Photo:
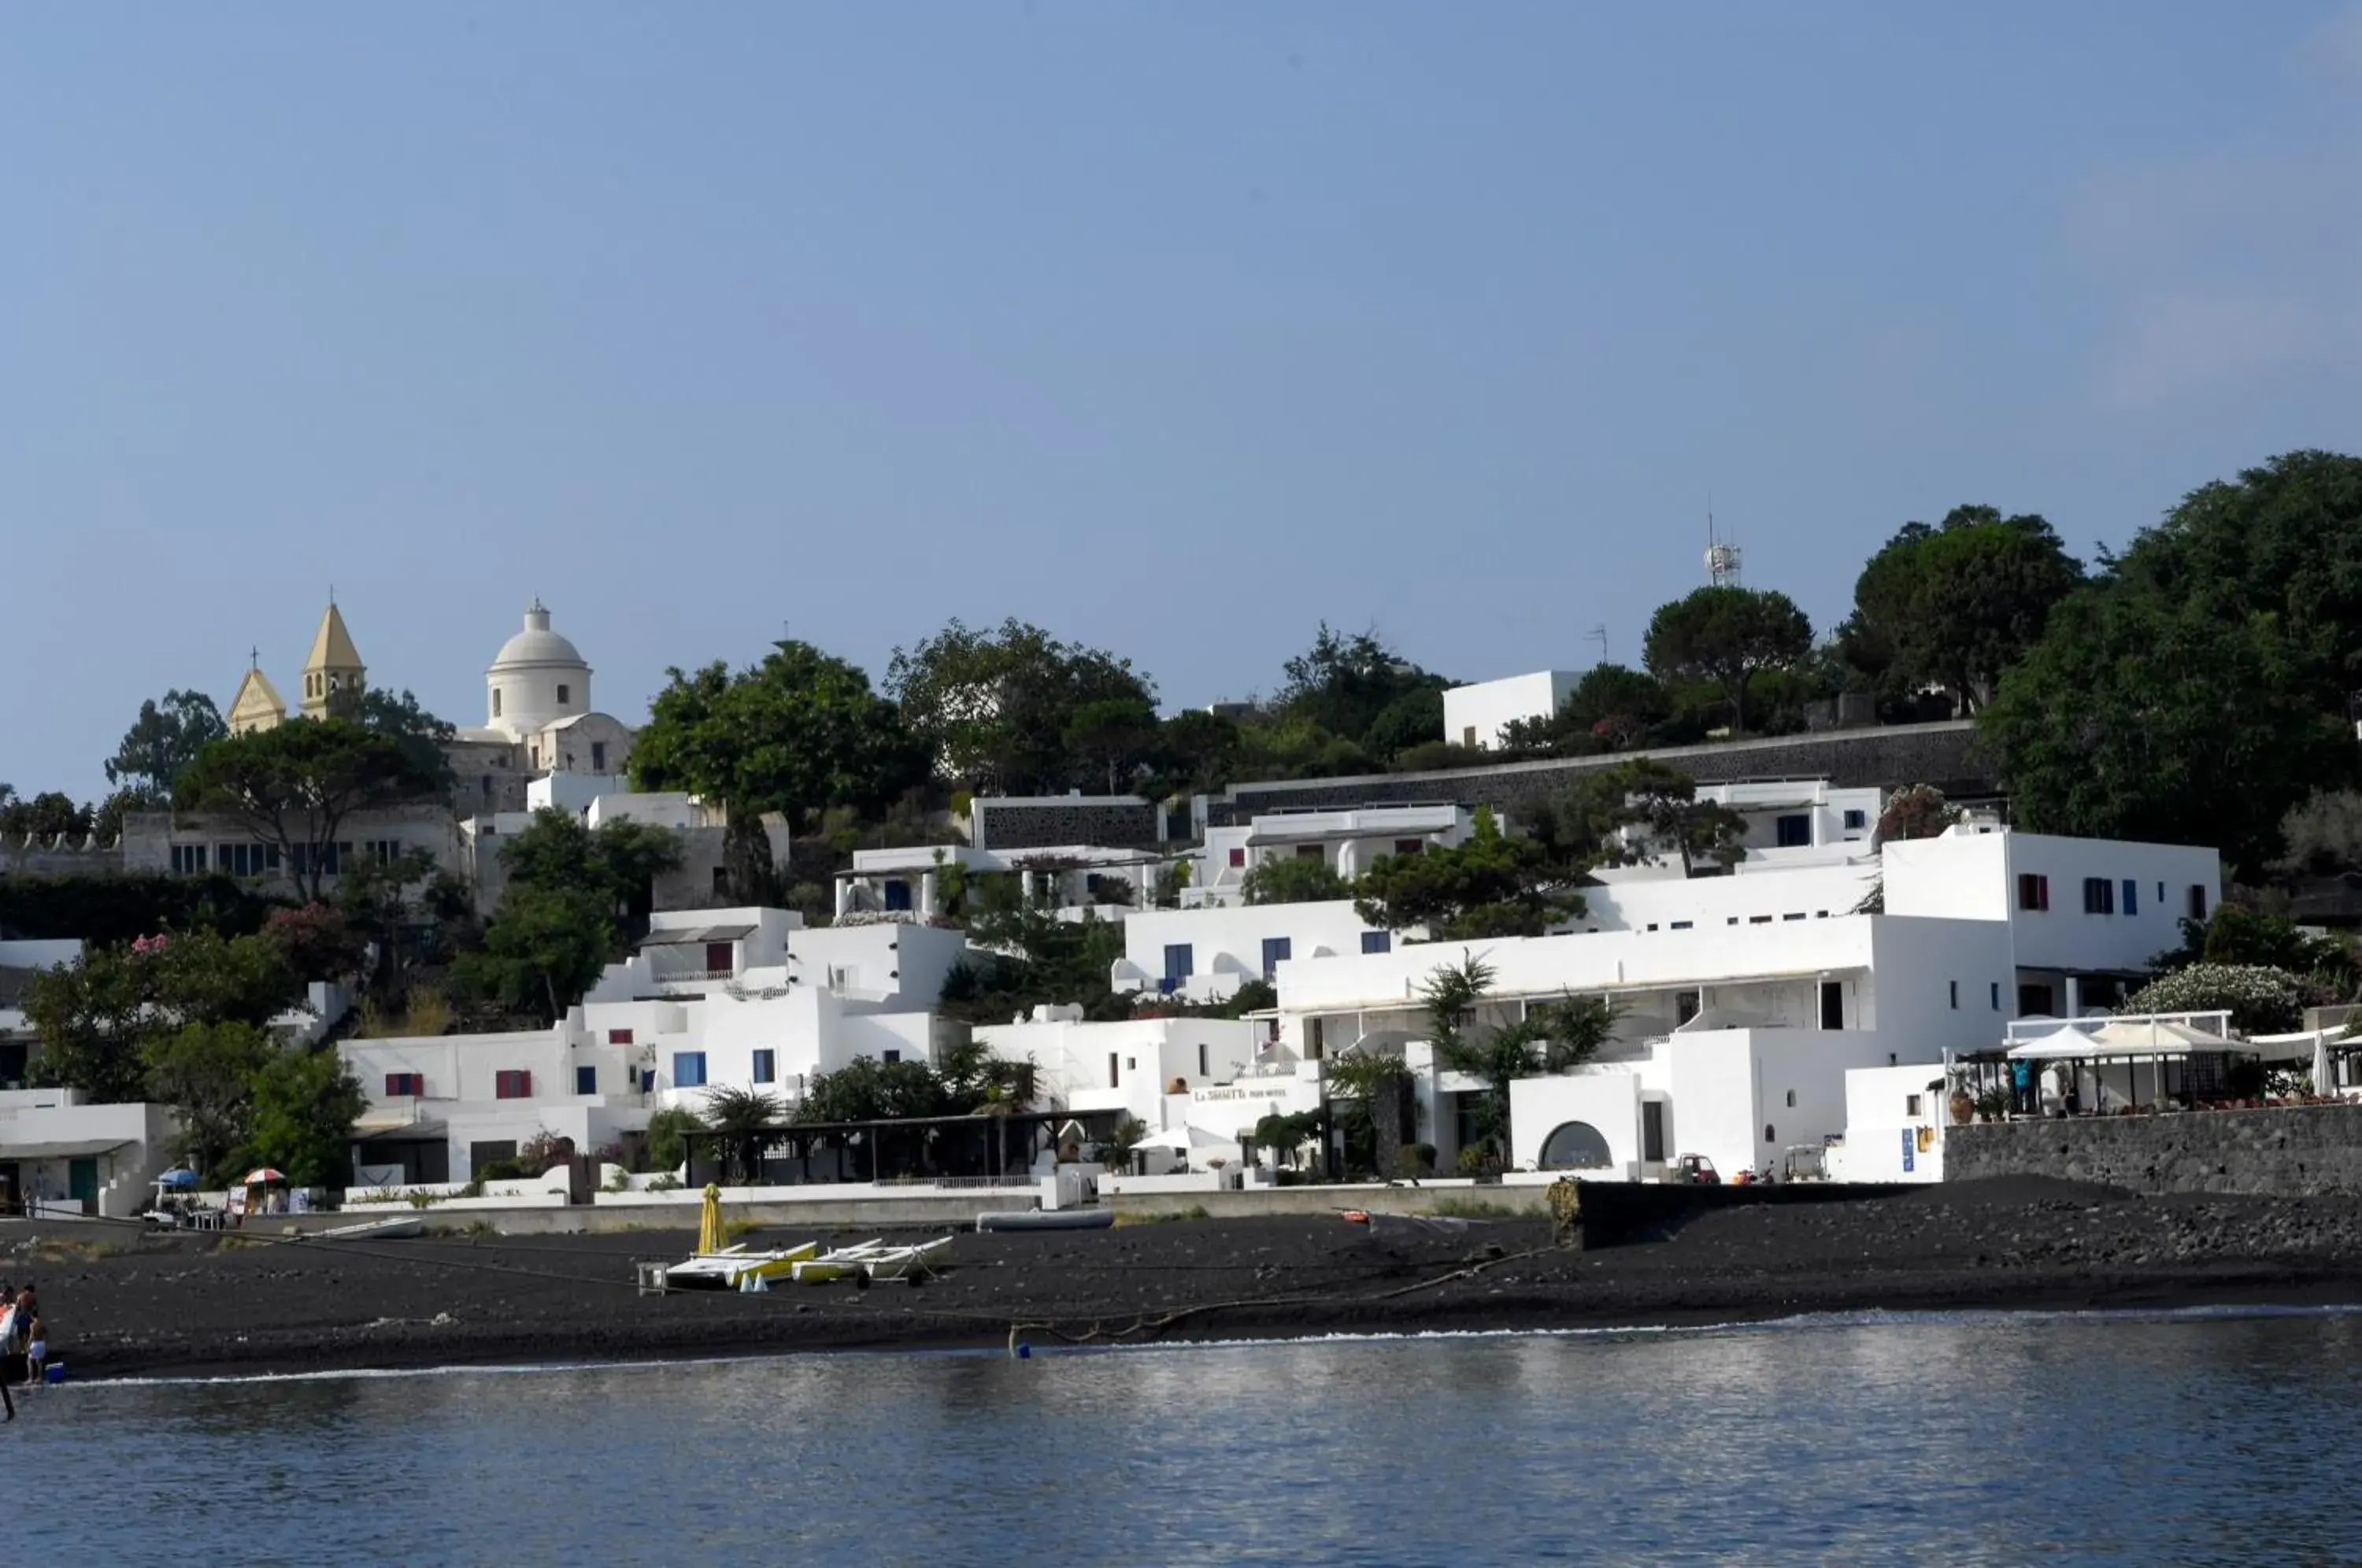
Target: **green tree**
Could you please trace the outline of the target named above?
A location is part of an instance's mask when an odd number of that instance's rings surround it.
[[[1237,777],[1262,779],[1277,779],[1343,777],[1377,771],[1376,760],[1354,739],[1330,731],[1314,719],[1282,715],[1242,726],[1234,767]]]
[[[1341,900],[1353,896],[1353,888],[1322,858],[1282,856],[1266,858],[1250,869],[1241,884],[1245,902],[1251,905],[1278,904]]]
[[[1034,1062],[1005,1060],[970,1034],[947,1047],[942,1054],[936,1069],[945,1101],[955,1109],[953,1114],[977,1113],[996,1109],[1019,1112],[1031,1107],[1038,1096],[1038,1071]]]
[[[1847,661],[1894,696],[1929,685],[1944,687],[1965,714],[1989,701],[2003,673],[2041,637],[2051,608],[2081,584],[2084,573],[2047,521],[2036,513],[2006,516],[1990,506],[1960,506],[1935,525],[1908,523],[1864,568],[1857,582],[1854,614],[1840,630],[1838,641]]]
[[[2348,790],[2319,790],[2284,815],[2279,829],[2284,850],[2271,868],[2289,876],[2330,875],[2362,868],[2362,791]]]
[[[1104,768],[1104,756],[1078,755],[1066,738],[1078,717],[1096,704],[1119,701],[1153,708],[1154,688],[1129,661],[1106,651],[1058,641],[1041,628],[1010,618],[996,630],[977,633],[955,618],[938,635],[893,651],[884,686],[942,777],[977,794],[1054,793],[1097,782]]]
[[[105,768],[109,783],[160,797],[169,795],[176,779],[206,745],[227,735],[227,728],[213,701],[202,691],[170,690],[161,701],[148,700]]]
[[[128,1103],[144,1098],[150,1047],[188,1025],[241,1025],[259,1030],[302,1001],[303,987],[274,942],[256,935],[227,938],[205,931],[144,939],[121,947],[88,949],[76,962],[38,972],[28,983],[20,1003],[42,1047],[31,1065],[38,1080],[77,1089],[94,1102]]]
[[[1482,960],[1469,954],[1457,965],[1440,966],[1422,986],[1420,994],[1437,1061],[1445,1068],[1482,1079],[1486,1086],[1478,1118],[1479,1134],[1491,1143],[1498,1164],[1507,1164],[1511,1148],[1510,1084],[1517,1079],[1567,1072],[1594,1059],[1613,1036],[1618,1012],[1604,999],[1563,995],[1556,1000],[1525,1003],[1518,1019],[1498,1022],[1484,1020],[1488,1005],[1495,971]]]
[[[0,806],[0,839],[47,845],[61,836],[72,843],[87,838],[93,828],[93,813],[89,808],[76,804],[69,796],[58,791],[45,791],[28,800],[17,799],[12,792]]]
[[[2306,677],[2307,657],[2281,633],[2278,619],[2202,593],[2178,599],[2121,584],[2077,595],[2056,608],[2043,640],[2003,677],[1996,698],[1980,715],[1980,737],[1998,761],[2020,823],[2034,830],[2088,837],[2216,845],[2244,878],[2253,878],[2280,854],[2280,819],[2316,788],[2332,787],[2355,776],[2354,740]]]
[[[708,1131],[702,1118],[684,1108],[665,1108],[652,1112],[646,1131],[643,1150],[645,1169],[658,1171],[679,1170],[687,1161],[689,1135]]]
[[[1783,593],[1730,586],[1708,586],[1656,610],[1644,641],[1644,663],[1660,682],[1695,681],[1714,684],[1731,706],[1734,735],[1747,732],[1749,684],[1759,672],[1784,668],[1805,658],[1812,649],[1812,627],[1802,611]]]
[[[762,1163],[763,1132],[778,1124],[782,1115],[779,1102],[771,1095],[751,1088],[722,1087],[707,1090],[701,1114],[708,1129],[724,1138],[726,1180],[734,1179],[752,1183],[759,1179]]]
[[[1094,700],[1078,705],[1068,718],[1063,738],[1069,754],[1104,766],[1107,793],[1117,794],[1134,771],[1149,763],[1160,735],[1159,720],[1153,704],[1139,697],[1119,696]]]
[[[554,1023],[599,979],[616,939],[611,902],[599,890],[560,890],[527,885],[511,885],[485,930],[483,949],[461,955],[454,972],[463,989]]]
[[[1253,1130],[1254,1143],[1274,1154],[1274,1157],[1286,1168],[1294,1169],[1304,1144],[1319,1137],[1324,1127],[1323,1118],[1316,1111],[1286,1114],[1275,1112],[1260,1118]]]
[[[1323,1085],[1333,1121],[1341,1133],[1349,1169],[1369,1170],[1387,1178],[1397,1175],[1402,1165],[1404,1147],[1416,1132],[1417,1103],[1411,1094],[1413,1077],[1400,1055],[1355,1048],[1328,1058]]]
[[[573,813],[546,809],[535,812],[526,827],[507,839],[500,852],[509,884],[554,892],[579,892],[596,896],[619,917],[644,913],[650,907],[654,879],[680,867],[679,839],[669,830],[626,820],[606,823],[594,830]]]
[[[1394,762],[1413,749],[1445,742],[1442,687],[1438,685],[1412,690],[1396,698],[1374,716],[1363,738],[1372,756]]]
[[[1688,774],[1645,756],[1580,775],[1570,786],[1527,816],[1527,827],[1567,867],[1679,864],[1685,877],[1697,875],[1702,867],[1725,871],[1744,858],[1746,823],[1738,813],[1711,800],[1699,800],[1694,780]]]
[[[1285,661],[1286,680],[1274,703],[1279,718],[1311,724],[1382,757],[1400,746],[1382,744],[1374,734],[1382,716],[1402,701],[1424,693],[1438,693],[1451,682],[1403,659],[1373,632],[1342,635],[1322,621],[1309,649]],[[1432,706],[1433,734],[1406,734],[1422,724],[1428,710],[1417,706],[1389,721],[1388,743],[1399,739],[1402,746],[1442,736],[1440,697]]]
[[[173,787],[178,810],[219,812],[236,820],[255,842],[278,847],[284,868],[308,903],[321,901],[327,871],[325,847],[337,844],[339,831],[354,813],[431,796],[436,787],[397,741],[354,723],[330,719],[295,722],[213,742],[182,772]]]
[[[2180,602],[2202,601],[2235,617],[2268,617],[2288,646],[2290,695],[2306,694],[2321,711],[2343,717],[2348,695],[2362,687],[2362,458],[2313,450],[2279,456],[2229,481],[2214,481],[2191,491],[2157,525],[2142,532],[2110,566],[2122,586]]]
[[[781,640],[760,664],[734,675],[718,662],[690,675],[672,669],[631,753],[635,783],[645,790],[684,790],[723,804],[728,813],[728,861],[736,896],[754,899],[764,893],[772,855],[761,814],[780,812],[793,823],[804,813],[841,805],[873,812],[925,778],[924,755],[892,704],[875,695],[863,670],[800,641]]]
[[[943,1082],[932,1067],[922,1061],[883,1062],[862,1055],[836,1070],[813,1076],[793,1117],[798,1123],[825,1123],[926,1118],[957,1113],[945,1095]]]
[[[1130,1167],[1133,1154],[1148,1135],[1148,1129],[1137,1117],[1126,1113],[1097,1140],[1097,1154],[1103,1168],[1110,1172],[1120,1172]]]
[[[146,1098],[176,1108],[180,1125],[172,1143],[175,1156],[201,1174],[216,1180],[228,1180],[251,1135],[256,1081],[279,1049],[265,1029],[245,1022],[192,1023],[151,1042],[146,1049]]]
[[[352,1176],[350,1154],[353,1124],[367,1107],[367,1094],[333,1046],[282,1049],[264,1065],[254,1078],[251,1134],[245,1161],[282,1170],[293,1185],[341,1188],[348,1186]]]
[[[154,812],[170,811],[171,803],[169,793],[140,788],[126,788],[114,790],[95,807],[91,819],[90,835],[102,846],[116,846],[122,839],[125,815],[131,812]]]
[[[355,717],[362,726],[395,743],[427,791],[447,798],[457,786],[446,749],[456,734],[454,726],[423,709],[411,690],[403,690],[398,696],[387,690],[370,687],[363,691]]]
[[[1542,934],[1551,924],[1579,917],[1585,907],[1578,888],[1582,873],[1555,861],[1541,844],[1531,838],[1505,836],[1489,809],[1478,809],[1470,837],[1459,846],[1431,847],[1416,856],[1391,856],[1377,860],[1361,878],[1355,908],[1364,921],[1394,931],[1423,926],[1434,940],[1453,940]]]
[[[1168,793],[1210,793],[1221,790],[1231,780],[1242,743],[1240,724],[1231,718],[1202,710],[1187,710],[1163,721],[1155,740],[1155,758]]]
[[[1585,671],[1555,713],[1543,718],[1514,721],[1502,727],[1501,745],[1507,752],[1528,756],[1575,756],[1628,747],[1652,739],[1672,716],[1672,702],[1663,685],[1648,672],[1605,662]]]

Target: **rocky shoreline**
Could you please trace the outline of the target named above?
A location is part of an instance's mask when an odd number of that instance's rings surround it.
[[[189,1376],[758,1354],[801,1351],[1140,1343],[1157,1340],[1689,1325],[1867,1310],[2163,1308],[2211,1305],[2362,1305],[2362,1203],[2343,1198],[2136,1198],[2121,1190],[2038,1178],[1998,1178],[1855,1201],[1730,1209],[1697,1216],[1665,1241],[1584,1251],[1560,1245],[1544,1220],[1346,1222],[1326,1217],[1184,1220],[1095,1231],[959,1236],[944,1274],[921,1286],[780,1287],[764,1295],[635,1293],[634,1259],[679,1260],[693,1240],[688,1232],[472,1238],[456,1234],[368,1244],[84,1233],[78,1229],[0,1230],[0,1278],[39,1283],[55,1349],[73,1377]]]

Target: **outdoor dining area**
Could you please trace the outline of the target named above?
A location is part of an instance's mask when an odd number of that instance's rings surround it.
[[[2002,1048],[1956,1059],[1958,1120],[1963,1099],[1975,1113],[2016,1119],[2087,1117],[2238,1109],[2264,1103],[2264,1047],[2235,1035],[2227,1011],[2061,1020],[2030,1019],[2010,1023]]]

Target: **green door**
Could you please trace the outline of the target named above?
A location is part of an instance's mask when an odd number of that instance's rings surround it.
[[[98,1174],[96,1157],[87,1156],[69,1159],[68,1195],[71,1199],[83,1205],[85,1214],[94,1211],[98,1192]]]

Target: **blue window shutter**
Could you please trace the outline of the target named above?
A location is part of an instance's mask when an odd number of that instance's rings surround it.
[[[2122,912],[2128,917],[2138,914],[2137,880],[2133,878],[2124,878],[2122,884],[2123,908]]]
[[[575,1093],[589,1095],[597,1093],[596,1080],[597,1071],[595,1065],[578,1065],[575,1070]]]
[[[1383,954],[1390,952],[1390,933],[1385,931],[1364,931],[1361,935],[1361,951],[1364,954]]]

